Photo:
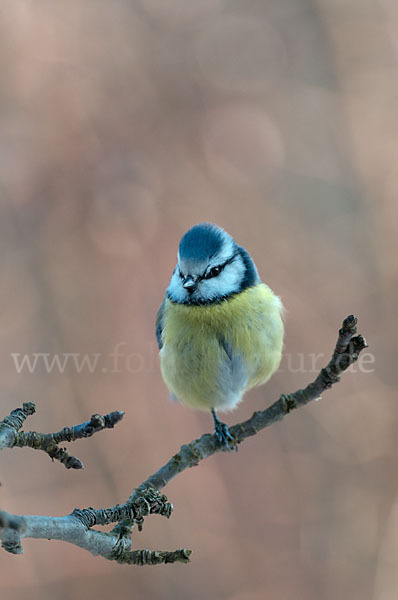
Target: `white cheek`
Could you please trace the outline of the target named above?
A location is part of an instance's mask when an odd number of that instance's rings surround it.
[[[177,302],[181,302],[187,300],[187,291],[183,288],[182,284],[181,279],[178,273],[174,273],[171,279],[170,283],[168,287],[168,291],[173,300]]]
[[[182,303],[187,302],[213,301],[239,291],[245,271],[245,267],[241,259],[237,258],[232,263],[227,265],[218,276],[210,279],[204,279],[199,283],[195,292],[191,295],[184,289],[180,275],[177,271],[173,274],[168,289],[168,293],[173,301]]]
[[[200,286],[200,295],[206,298],[210,299],[231,294],[239,290],[244,273],[244,266],[235,261],[233,264],[226,266],[222,272],[218,276],[208,280],[203,281]]]

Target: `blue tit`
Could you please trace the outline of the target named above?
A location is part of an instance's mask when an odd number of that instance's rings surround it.
[[[220,227],[209,223],[201,223],[194,226],[185,233],[179,244],[178,260],[156,319],[156,334],[160,352],[160,362],[162,375],[172,397],[191,408],[212,411],[218,441],[229,449],[236,446],[227,426],[218,419],[216,411],[232,411],[241,401],[245,392],[254,387],[265,383],[278,368],[281,360],[284,330],[282,318],[283,307],[281,301],[266,284],[261,282],[255,265],[248,252],[236,243],[232,237]]]

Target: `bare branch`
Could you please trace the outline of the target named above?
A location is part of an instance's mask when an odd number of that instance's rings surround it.
[[[32,402],[23,403],[23,408],[18,408],[12,411],[9,416],[5,417],[0,423],[0,450],[6,447],[13,447],[16,435],[27,417],[35,413],[35,404]]]
[[[362,335],[355,336],[357,329],[357,318],[351,314],[343,322],[333,354],[327,366],[321,370],[316,379],[305,388],[290,394],[282,394],[278,400],[265,410],[255,412],[250,419],[228,428],[236,444],[240,444],[248,437],[255,435],[261,430],[282,419],[294,409],[305,405],[318,398],[335,383],[340,380],[340,375],[352,364],[357,360],[361,351],[368,346]],[[144,489],[149,486],[160,490],[175,476],[187,468],[195,466],[202,460],[217,452],[226,451],[225,445],[219,443],[214,434],[204,434],[199,438],[181,447],[179,452],[175,455],[162,467],[145,481],[139,489]]]
[[[137,492],[133,500],[129,501],[123,506],[116,506],[109,509],[97,510],[90,508],[81,510],[76,509],[69,515],[61,517],[52,517],[31,515],[27,516],[17,516],[4,511],[0,511],[0,536],[3,548],[12,554],[22,554],[23,550],[21,542],[23,538],[53,539],[68,542],[85,549],[94,555],[100,555],[105,558],[124,564],[144,565],[177,562],[189,562],[190,550],[184,549],[173,551],[161,551],[139,550],[131,551],[131,532],[135,524],[142,526],[143,518],[149,514],[159,514],[169,518],[173,507],[167,500],[166,496],[152,489],[148,489],[143,492]],[[99,524],[104,525],[128,517],[131,525],[125,528],[120,525],[111,532],[107,533],[92,529],[92,525]]]
[[[190,560],[191,550],[184,549],[180,549],[172,552],[162,551],[139,550],[126,553],[123,559],[117,561],[122,564],[147,565],[155,565],[165,563],[172,563],[177,562],[188,563]]]
[[[67,469],[79,469],[83,468],[82,462],[77,458],[68,454],[65,448],[59,448],[58,444],[62,442],[71,442],[77,439],[90,437],[101,430],[114,427],[124,416],[124,412],[116,411],[103,416],[98,414],[92,415],[91,420],[73,427],[66,427],[60,431],[55,433],[45,434],[31,431],[27,432],[20,432],[19,430],[27,417],[36,411],[34,402],[23,403],[23,408],[18,408],[12,411],[10,415],[0,422],[0,450],[4,448],[23,447],[29,447],[46,452],[52,460],[56,459],[62,463]]]
[[[159,514],[169,518],[173,508],[164,495],[159,492],[173,477],[215,453],[226,450],[225,446],[219,443],[214,434],[204,434],[199,438],[181,447],[179,452],[135,490],[125,504],[105,509],[76,509],[66,517],[19,516],[0,511],[0,536],[4,549],[13,553],[22,553],[21,539],[25,537],[63,540],[84,548],[93,554],[125,564],[155,564],[175,562],[188,562],[191,551],[184,549],[173,551],[131,550],[131,533],[136,524],[141,530],[144,517],[150,514]],[[282,394],[278,400],[265,410],[255,412],[250,419],[229,428],[236,444],[240,444],[247,438],[274,423],[281,420],[294,409],[305,405],[318,398],[334,384],[340,380],[340,375],[358,359],[360,352],[368,346],[362,335],[356,336],[357,318],[350,314],[343,322],[333,354],[328,364],[307,387],[290,394]],[[110,427],[122,417],[124,413],[113,413],[104,417],[94,416],[88,423],[50,435],[53,443],[86,437],[97,431],[97,419],[102,419],[100,428]],[[27,415],[33,413],[32,402],[15,411],[0,424],[0,448],[17,444],[9,442],[10,436],[22,436],[18,431]],[[108,534],[91,528],[95,525],[103,525],[114,522],[119,523]],[[111,415],[118,415],[113,423]]]
[[[136,490],[125,504],[105,509],[93,509],[92,507],[85,509],[75,509],[72,514],[76,517],[80,519],[87,528],[91,528],[95,525],[105,525],[115,522],[119,523],[126,520],[131,524],[137,524],[140,531],[142,528],[144,517],[150,514],[158,514],[169,519],[173,510],[173,505],[167,501],[167,497],[152,488],[148,487],[146,489]]]

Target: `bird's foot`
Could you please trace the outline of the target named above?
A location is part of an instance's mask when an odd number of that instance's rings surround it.
[[[212,412],[215,426],[214,433],[216,437],[219,444],[223,446],[229,451],[233,450],[237,451],[238,449],[235,439],[231,433],[227,424],[224,423],[219,420],[214,410]]]

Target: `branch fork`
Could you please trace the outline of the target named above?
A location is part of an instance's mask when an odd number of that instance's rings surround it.
[[[71,442],[77,439],[87,438],[102,430],[114,427],[124,417],[124,412],[120,411],[116,411],[105,415],[94,414],[89,421],[73,427],[66,427],[55,433],[44,434],[32,431],[26,432],[20,430],[25,420],[36,411],[35,405],[32,401],[23,404],[22,408],[18,408],[12,411],[10,415],[4,418],[0,423],[0,451],[4,448],[23,447],[29,447],[38,450],[44,451],[53,460],[57,460],[68,469],[83,469],[83,464],[79,459],[71,455],[69,455],[65,448],[59,448],[60,442]]]
[[[191,551],[184,548],[172,551],[131,550],[132,543],[131,534],[135,526],[141,531],[145,517],[156,513],[169,519],[174,507],[160,491],[173,478],[186,469],[198,465],[200,461],[217,452],[226,451],[225,445],[221,444],[214,434],[206,434],[184,446],[164,465],[136,489],[125,503],[104,509],[75,509],[70,515],[59,517],[13,515],[5,511],[0,511],[0,537],[4,550],[18,555],[23,552],[21,540],[25,537],[63,540],[84,548],[93,554],[124,564],[145,565],[180,562],[189,563]],[[236,444],[240,444],[247,438],[257,434],[261,430],[282,419],[296,409],[320,398],[322,394],[340,380],[340,376],[357,360],[362,350],[367,347],[365,337],[357,334],[357,318],[351,315],[344,319],[331,360],[319,373],[315,380],[302,389],[290,394],[282,394],[279,399],[263,411],[257,411],[247,420],[228,428]],[[105,428],[111,428],[122,419],[124,412],[114,412],[104,416],[94,415],[86,423],[51,434],[19,431],[27,417],[35,412],[35,406],[31,401],[14,411],[0,423],[0,449],[27,446],[45,451],[51,458],[59,460],[67,468],[82,468],[79,459],[68,455],[65,450],[58,447],[59,442],[88,437]],[[93,527],[117,522],[113,530],[107,533]]]

